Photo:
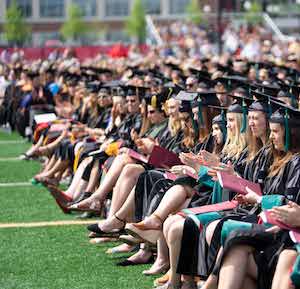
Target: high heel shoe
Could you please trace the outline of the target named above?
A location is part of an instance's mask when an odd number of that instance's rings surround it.
[[[151,216],[156,218],[159,222],[159,225],[155,226],[147,225],[145,221],[142,221],[138,223],[134,223],[134,226],[139,229],[143,231],[150,230],[160,230],[164,221],[158,214],[154,213]]]
[[[60,208],[65,214],[70,214],[71,212],[68,208],[68,206],[67,208],[68,204],[62,201],[55,197],[55,195],[51,194],[52,196],[55,200],[57,204]]]
[[[101,211],[102,207],[102,202],[98,201],[94,201],[89,205],[83,205],[79,203],[72,204],[72,205],[68,207],[69,210],[74,211],[85,211],[99,213]]]
[[[66,194],[61,190],[57,187],[53,185],[48,185],[46,186],[49,191],[54,198],[67,205],[68,203],[68,206],[73,199],[72,198]]]
[[[153,244],[157,244],[156,243],[161,236],[162,234],[161,230],[156,229],[142,230],[136,227],[136,224],[132,223],[130,223],[126,225],[125,228],[126,233],[131,235],[136,238],[142,239],[144,242],[148,242]]]
[[[78,203],[88,198],[92,195],[92,192],[83,192],[82,194],[81,192],[77,199],[75,199],[72,203],[72,205],[76,203]]]
[[[157,275],[159,274],[166,273],[169,268],[169,264],[165,264],[163,265],[159,268],[158,268],[155,270],[148,269],[150,270],[145,270],[141,273],[147,276]]]
[[[109,237],[107,236],[114,237],[118,237],[123,234],[125,233],[124,227],[126,222],[115,215],[113,216],[119,221],[123,223],[123,226],[119,229],[115,229],[107,232],[100,229],[99,225],[98,223],[90,225],[87,228],[88,230],[97,234],[97,237]]]
[[[133,237],[132,235],[120,235],[119,240],[120,241],[127,244],[132,246],[135,245],[142,243],[143,241],[142,239]]]

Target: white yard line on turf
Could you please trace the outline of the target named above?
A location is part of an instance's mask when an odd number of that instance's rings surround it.
[[[28,142],[25,140],[0,140],[0,145],[13,144],[22,144]]]
[[[0,157],[0,161],[9,161],[7,162],[14,161],[20,161],[22,160],[18,157],[5,157],[7,158],[3,157],[4,158]]]
[[[92,224],[96,222],[95,220],[65,220],[63,221],[58,221],[42,222],[14,223],[0,223],[0,229],[9,228],[26,228],[39,227],[56,226],[75,225],[81,225]]]
[[[31,182],[13,182],[9,183],[0,183],[0,188],[3,187],[21,187],[28,186],[32,186]]]

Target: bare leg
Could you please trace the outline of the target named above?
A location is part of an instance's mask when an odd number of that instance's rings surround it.
[[[99,180],[100,174],[99,166],[99,162],[97,159],[93,165],[87,187],[86,186],[86,191],[88,192],[92,192],[94,191]]]
[[[257,270],[255,262],[254,262],[252,253],[254,248],[247,246],[236,246],[231,250],[225,258],[219,274],[219,280],[218,289],[238,289],[242,288],[245,279],[248,273],[249,268],[252,267],[252,273],[254,279],[257,274]]]
[[[180,282],[180,274],[176,273],[178,263],[181,246],[182,235],[184,226],[184,220],[181,216],[175,215],[169,217],[164,224],[164,234],[168,241],[170,257],[169,283],[172,285],[178,285]],[[183,275],[184,288],[195,288],[196,286],[193,276]]]
[[[152,252],[147,250],[144,247],[143,249],[143,244],[141,244],[141,249],[136,253],[128,258],[127,260],[131,261],[137,264],[143,264],[147,263],[152,256]]]
[[[124,154],[120,155],[118,155],[114,160],[103,181],[103,182],[95,192],[94,197],[101,199],[105,199],[108,193],[112,190],[118,179],[125,165],[133,161],[126,155]]]
[[[72,199],[75,200],[78,198],[81,193],[87,191],[86,188],[88,184],[86,181],[81,179],[79,182],[72,195]]]
[[[135,209],[135,186],[131,191],[123,205],[115,214],[117,214],[119,218],[120,218],[129,222],[133,221]]]
[[[113,216],[122,206],[124,204],[133,188],[136,184],[137,181],[140,174],[144,172],[144,167],[138,164],[129,164],[124,167],[124,168],[113,190],[113,193],[111,206],[110,210],[109,217]]]
[[[214,232],[216,227],[220,221],[221,220],[217,220],[212,222],[207,226],[205,234],[207,244],[210,245],[213,237]]]
[[[71,184],[67,190],[64,192],[68,195],[74,199],[76,196],[75,197],[75,193],[77,190],[78,186],[80,183],[82,179],[81,178],[85,169],[90,162],[92,161],[92,157],[90,157],[85,159],[80,163],[80,164],[74,176]],[[84,182],[86,183],[85,180]]]
[[[290,278],[290,270],[294,263],[298,254],[297,253],[296,251],[292,250],[284,250],[280,255],[277,265],[272,284],[272,289],[291,289],[295,287],[291,285]]]
[[[241,289],[256,289],[257,287],[257,285],[255,281],[251,278],[247,276],[246,277],[243,284]]]
[[[54,166],[57,161],[58,160],[54,157],[56,156],[52,156],[49,160],[47,164],[44,168],[41,173],[44,172],[45,172],[49,170]]]
[[[184,224],[184,219],[182,219],[175,222],[170,226],[168,231],[164,231],[164,233],[169,248],[170,262],[170,273],[169,282],[174,286],[178,285],[180,283],[180,279],[181,279],[180,275],[176,272],[178,263],[181,245],[182,236]]]
[[[99,223],[99,227],[104,231],[108,232],[114,229],[120,229],[125,224],[118,219],[120,219],[128,221],[132,215],[134,211],[135,191],[134,187],[137,181],[139,176],[144,170],[143,166],[136,164],[127,164],[124,168],[118,180],[114,189],[111,208],[107,219]],[[117,218],[113,216],[116,214]]]
[[[57,138],[52,142],[46,145],[42,146],[39,147],[36,152],[39,155],[47,155],[51,154],[54,149],[58,146],[67,135],[68,134],[67,130],[64,130],[58,138]]]
[[[143,227],[150,229],[158,229],[162,226],[162,221],[166,220],[169,214],[176,212],[183,208],[187,207],[187,206],[190,201],[191,196],[188,191],[184,186],[179,185],[175,185],[168,190],[165,194],[158,207],[152,215],[146,218],[143,222]]]
[[[83,207],[90,206],[93,202],[97,201],[100,202],[104,201],[108,193],[112,190],[120,175],[125,165],[131,162],[133,162],[130,157],[124,154],[120,155],[118,155],[113,162],[102,183],[101,183],[99,187],[91,197],[77,204],[78,207]]]
[[[39,147],[43,145],[42,144],[44,140],[44,135],[41,135],[37,143],[31,146],[31,148],[27,150],[26,154],[27,156],[31,156],[34,155],[34,154]]]
[[[56,173],[61,170],[65,170],[68,166],[69,162],[68,160],[62,161],[64,160],[59,159],[53,167],[47,172],[42,174],[42,176],[47,177],[53,177],[55,173]]]
[[[166,271],[169,267],[169,260],[168,247],[165,239],[163,235],[158,241],[157,250],[157,257],[154,263],[149,270],[147,270],[143,271],[143,274],[148,275],[153,275],[162,273]]]

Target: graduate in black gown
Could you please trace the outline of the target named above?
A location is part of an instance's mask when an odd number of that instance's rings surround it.
[[[253,284],[252,287],[265,289],[270,288],[278,256],[282,249],[293,245],[288,233],[284,230],[274,233],[263,225],[252,225],[252,229],[244,231],[238,230],[234,231],[228,236],[224,246],[224,251],[215,269],[214,273],[219,274],[219,288],[240,288],[241,284],[249,277],[247,269],[247,264],[251,264],[251,267],[255,269],[255,275],[251,276],[253,280],[257,280],[257,285]],[[300,203],[300,177],[299,170],[300,166],[299,149],[299,134],[300,112],[290,107],[284,106],[271,116],[270,121],[270,139],[272,142],[272,150],[273,161],[268,171],[268,174],[264,183],[264,195],[260,198],[255,194],[250,192],[243,198],[249,202],[264,205],[266,201],[277,195],[281,196],[281,204],[290,201]],[[233,271],[236,268],[244,268],[238,274],[230,273],[229,265]]]

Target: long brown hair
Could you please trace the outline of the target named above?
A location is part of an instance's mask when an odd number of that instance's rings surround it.
[[[281,174],[285,168],[286,164],[293,158],[295,154],[299,154],[300,152],[300,127],[296,127],[294,128],[290,128],[290,147],[288,151],[287,152],[281,151],[276,150],[274,146],[272,144],[271,148],[271,152],[274,156],[274,160],[269,170],[268,177],[272,177],[278,174]],[[282,129],[284,129],[284,125],[281,125]]]
[[[214,108],[206,106],[205,105],[202,109],[202,113],[204,124],[203,126],[199,126],[199,142],[202,143],[209,135],[211,131],[212,123],[213,118],[217,115],[218,115],[218,110]]]
[[[188,113],[184,112],[179,113],[183,116],[186,116],[184,121],[184,125],[182,125],[182,130],[184,135],[182,143],[187,148],[193,148],[195,144],[195,132],[193,128],[192,121]]]
[[[141,102],[140,106],[140,110],[142,117],[142,124],[141,129],[139,135],[140,137],[144,135],[149,128],[150,126],[150,122],[148,118],[147,119],[148,110],[147,105],[145,100],[143,99]]]

